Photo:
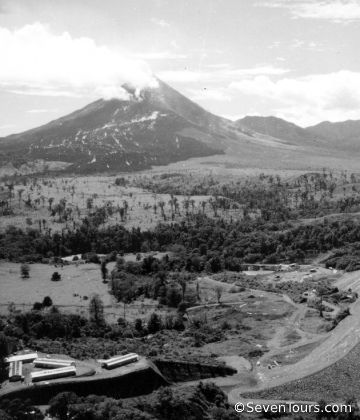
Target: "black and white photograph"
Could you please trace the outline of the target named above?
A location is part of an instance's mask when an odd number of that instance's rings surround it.
[[[360,0],[0,0],[0,420],[360,420]]]

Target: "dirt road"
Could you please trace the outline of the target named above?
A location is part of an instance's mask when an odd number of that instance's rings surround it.
[[[360,340],[360,301],[359,299],[351,305],[350,312],[352,314],[342,321],[340,325],[330,332],[326,334],[326,338],[309,354],[298,362],[291,365],[276,367],[272,369],[265,367],[256,368],[255,374],[257,381],[257,385],[252,387],[240,385],[230,391],[228,395],[230,404],[234,404],[241,399],[240,394],[245,392],[256,391],[277,386],[310,375],[323,369],[331,365],[346,355]],[[350,273],[345,273],[338,281],[336,285],[341,289],[346,290],[351,287],[353,291],[360,292],[360,271]],[[296,311],[293,320],[296,324],[300,312]],[[298,344],[287,347],[289,348],[297,348]],[[311,337],[306,341],[311,343]],[[274,340],[278,339],[275,336]]]

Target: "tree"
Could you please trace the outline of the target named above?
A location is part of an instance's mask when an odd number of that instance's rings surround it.
[[[106,264],[107,266],[107,262],[104,259],[101,263],[101,273],[103,281],[103,283],[106,283],[106,280],[108,276],[108,270]]]
[[[113,273],[111,281],[111,291],[118,301],[123,303],[124,307],[124,319],[126,319],[126,305],[132,302],[136,297],[135,289],[137,277],[133,275],[124,271],[119,271],[121,272]]]
[[[48,411],[51,416],[57,416],[60,420],[64,420],[68,419],[68,409],[69,405],[75,403],[77,400],[77,395],[71,392],[63,392],[58,394],[53,398],[49,402],[50,407],[49,407]]]
[[[175,287],[173,286],[169,288],[166,293],[166,304],[170,307],[176,308],[178,306],[182,299],[180,291]]]
[[[8,188],[9,194],[9,198],[10,204],[11,206],[11,201],[13,193],[14,188],[14,184],[10,183],[11,184],[7,184],[6,187]]]
[[[206,264],[206,271],[214,273],[221,271],[222,268],[220,256],[216,255],[210,259]]]
[[[53,305],[52,299],[48,296],[44,297],[42,304],[43,307],[49,307]]]
[[[93,208],[93,198],[88,198],[86,202],[87,209],[90,210]]]
[[[125,209],[122,207],[119,208],[120,219],[121,217],[121,222],[124,222],[125,216]]]
[[[9,344],[7,337],[2,333],[0,333],[0,382],[6,375],[6,366],[5,359],[9,354],[10,347]]]
[[[148,332],[152,334],[157,332],[161,330],[162,326],[161,319],[158,314],[157,315],[154,311],[150,316],[147,327],[148,328]]]
[[[94,322],[97,326],[103,325],[105,324],[104,311],[104,305],[99,295],[94,295],[91,299],[89,305],[89,309],[90,321]]]
[[[0,418],[3,420],[12,420],[14,419],[9,416],[11,415],[9,415],[4,411],[1,409],[0,410]]]
[[[166,218],[166,215],[164,210],[165,202],[161,201],[158,204],[161,210],[161,214],[165,222]]]
[[[55,198],[51,197],[49,198],[48,199],[49,209],[51,212],[52,208],[52,205],[54,201],[54,199]]]
[[[43,306],[41,302],[35,302],[33,306],[33,310],[37,311],[41,311],[43,308]]]
[[[22,195],[25,190],[22,188],[21,188],[17,190],[19,203],[19,209],[20,207],[21,199]]]
[[[44,418],[43,414],[41,413],[39,409],[30,405],[30,399],[19,399],[17,398],[12,400],[7,404],[5,405],[5,409],[6,417],[2,417],[2,410],[0,410],[0,416],[1,420],[28,420],[30,419],[35,420],[43,420]]]
[[[57,272],[55,272],[52,274],[51,281],[60,281],[61,279],[61,275]]]
[[[189,281],[189,276],[185,273],[180,273],[178,280],[179,285],[181,286],[182,292],[182,298],[183,302],[185,298],[185,295],[187,284],[188,279]]]
[[[135,330],[140,333],[143,332],[143,326],[142,319],[138,318],[135,321],[134,326]]]
[[[181,315],[182,313],[182,315],[186,313],[187,307],[186,303],[183,301],[181,302],[180,302],[177,308],[177,310]]]
[[[14,302],[10,302],[7,308],[10,318],[12,318],[15,314],[16,310],[16,306]]]
[[[28,279],[30,276],[30,268],[28,264],[24,263],[22,263],[20,268],[21,272],[21,278],[24,279]]]
[[[198,281],[196,283],[196,296],[198,301],[200,301],[201,300],[200,295],[200,285]]]
[[[215,290],[216,298],[217,298],[217,302],[220,303],[221,297],[222,297],[223,289],[221,286],[216,286],[214,290]]]
[[[116,260],[116,267],[115,265],[116,271],[122,271],[124,268],[125,262],[124,258],[120,256]]]

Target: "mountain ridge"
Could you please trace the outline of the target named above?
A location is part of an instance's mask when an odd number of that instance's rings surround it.
[[[288,141],[292,144],[299,145],[299,142],[304,145],[310,145],[327,148],[355,150],[360,149],[360,120],[350,120],[335,122],[324,121],[312,126],[305,127],[301,127],[293,123],[277,117],[271,116],[247,116],[236,121],[235,124],[244,126],[257,132],[265,134]]]
[[[162,82],[159,89],[145,90],[140,97],[133,95],[127,100],[112,99],[108,100],[100,99],[65,116],[36,128],[0,139],[0,151],[2,155],[2,164],[15,160],[20,148],[22,152],[22,159],[43,159],[51,161],[63,161],[71,163],[70,169],[76,171],[99,171],[108,169],[125,170],[135,170],[148,168],[155,164],[164,164],[193,157],[204,156],[222,153],[221,138],[227,124],[226,120],[209,113]]]
[[[272,116],[268,117],[248,116],[234,122],[207,111],[159,79],[158,86],[142,90],[140,93],[130,86],[123,86],[129,93],[129,99],[99,99],[78,110],[41,126],[21,133],[11,135],[0,139],[0,167],[11,168],[13,173],[20,167],[27,168],[60,168],[64,171],[85,173],[109,171],[133,171],[147,169],[155,165],[164,165],[196,157],[203,157],[225,154],[231,161],[254,162],[261,167],[261,162],[271,159],[282,161],[286,159],[290,162],[305,159],[307,155],[329,157],[350,153],[352,157],[360,152],[359,143],[360,121],[337,123],[324,122],[312,127],[302,128],[293,123]]]

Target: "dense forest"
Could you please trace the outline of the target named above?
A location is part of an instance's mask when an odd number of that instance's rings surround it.
[[[82,420],[187,420],[200,420],[206,418],[210,420],[235,420],[239,418],[228,404],[226,394],[213,384],[205,384],[201,383],[197,386],[175,389],[167,387],[162,388],[147,396],[137,398],[122,400],[92,395],[85,397],[78,397],[75,393],[66,392],[59,394],[50,401],[48,411],[51,416],[61,420],[73,419]],[[41,420],[45,417],[37,408],[31,407],[30,403],[25,401],[14,400],[0,402],[0,420]]]
[[[25,231],[10,226],[0,234],[0,258],[13,261],[48,262],[49,258],[74,254],[94,252],[102,254],[175,250],[175,257],[164,262],[172,269],[184,269],[197,272],[205,270],[217,272],[223,269],[239,271],[241,264],[289,262],[302,262],[309,256],[344,247],[352,252],[337,252],[331,261],[331,265],[344,269],[355,270],[359,263],[358,257],[360,246],[360,226],[356,220],[330,220],[326,219],[305,225],[293,224],[288,222],[280,223],[265,222],[260,220],[249,220],[233,222],[210,218],[204,215],[198,215],[182,223],[160,224],[153,230],[142,231],[139,227],[128,230],[121,226],[102,228],[92,224],[86,218],[79,229],[48,235],[30,228]]]
[[[264,419],[280,418],[284,420],[330,419],[337,420],[360,419],[359,410],[354,400],[349,399],[348,403],[353,407],[351,413],[337,414],[326,413],[326,417],[320,413],[316,414],[295,414],[262,412],[253,414],[243,414],[239,415],[229,403],[224,392],[214,384],[200,382],[199,385],[178,388],[164,387],[146,396],[121,400],[117,400],[109,397],[92,395],[85,397],[80,397],[70,392],[63,392],[54,397],[50,402],[46,413],[60,420],[74,419],[79,420],[197,420],[207,419],[209,420]],[[5,400],[0,403],[0,419],[5,420],[43,420],[45,417],[37,407],[33,407],[30,401],[11,400]],[[319,405],[321,409],[326,406],[326,402],[320,400]]]
[[[60,230],[50,229],[48,220],[40,219],[36,225],[30,219],[25,227],[6,226],[0,232],[0,258],[12,261],[47,262],[52,258],[74,254],[97,253],[101,254],[158,251],[174,251],[175,257],[166,262],[168,270],[183,269],[196,272],[204,271],[215,272],[225,269],[238,271],[242,264],[290,262],[304,262],[308,257],[335,250],[327,265],[347,270],[355,270],[359,265],[359,250],[360,232],[358,219],[355,213],[360,212],[360,179],[358,174],[325,170],[286,178],[275,175],[261,175],[244,177],[206,176],[195,173],[165,173],[158,175],[115,178],[108,188],[141,188],[151,192],[153,196],[152,205],[124,199],[122,204],[116,206],[109,201],[95,205],[96,193],[86,199],[83,191],[83,205],[87,207],[85,213],[62,197],[58,203],[40,194],[43,188],[53,185],[56,181],[49,179],[20,179],[9,181],[3,186],[9,193],[5,208],[11,212],[23,202],[24,207],[42,209],[55,223],[66,223]],[[143,211],[158,216],[161,222],[152,227],[127,227],[126,222],[134,207],[145,206]],[[69,193],[72,200],[78,191],[69,180],[63,180],[57,188]],[[114,225],[109,226],[108,221],[115,214],[119,217]],[[169,202],[163,201],[165,196],[157,197],[157,194],[168,194]],[[28,199],[24,200],[25,187],[29,189]],[[200,197],[196,205],[194,197]]]

